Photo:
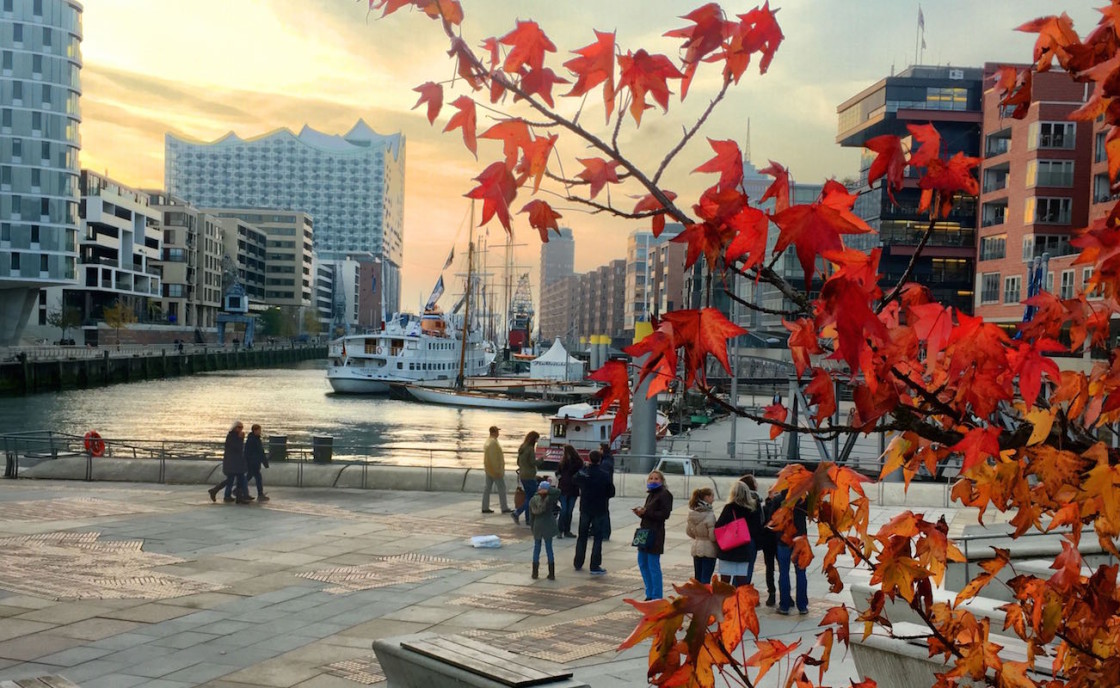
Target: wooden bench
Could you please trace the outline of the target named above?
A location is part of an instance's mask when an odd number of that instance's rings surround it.
[[[61,676],[54,675],[12,680],[0,680],[0,688],[80,688],[78,685]]]
[[[556,664],[530,657],[517,655],[464,636],[440,636],[429,632],[374,641],[373,648],[385,676],[394,688],[459,688],[474,687],[483,688],[545,686],[552,688],[587,688],[586,684],[572,679],[572,672]]]

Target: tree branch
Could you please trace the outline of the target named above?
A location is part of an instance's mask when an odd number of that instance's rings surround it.
[[[932,215],[929,223],[902,276],[892,290],[883,300],[875,310],[876,315],[881,313],[889,303],[898,297],[904,285],[909,281],[917,262],[930,238],[937,222],[936,210],[930,215]],[[935,207],[937,199],[934,199]]]
[[[666,155],[659,166],[652,179],[653,184],[657,185],[663,173],[672,160],[684,147],[704,124],[717,104],[722,101],[731,84],[731,80],[725,77],[723,86],[717,95],[711,101],[703,113],[677,144]]]

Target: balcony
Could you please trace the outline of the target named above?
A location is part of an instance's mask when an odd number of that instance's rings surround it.
[[[985,157],[992,157],[1009,152],[1011,142],[1010,138],[989,138],[985,150]]]

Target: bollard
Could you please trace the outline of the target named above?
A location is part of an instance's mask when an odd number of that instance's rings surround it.
[[[280,461],[285,461],[287,458],[287,436],[283,435],[271,435],[269,438],[269,449],[268,458],[270,463]]]
[[[333,437],[329,436],[313,436],[312,440],[313,458],[313,463],[331,463],[333,455]]]

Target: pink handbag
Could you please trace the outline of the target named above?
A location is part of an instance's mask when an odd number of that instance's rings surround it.
[[[745,518],[738,518],[727,524],[716,528],[714,532],[717,544],[721,550],[726,551],[750,543],[751,539],[749,528]]]

